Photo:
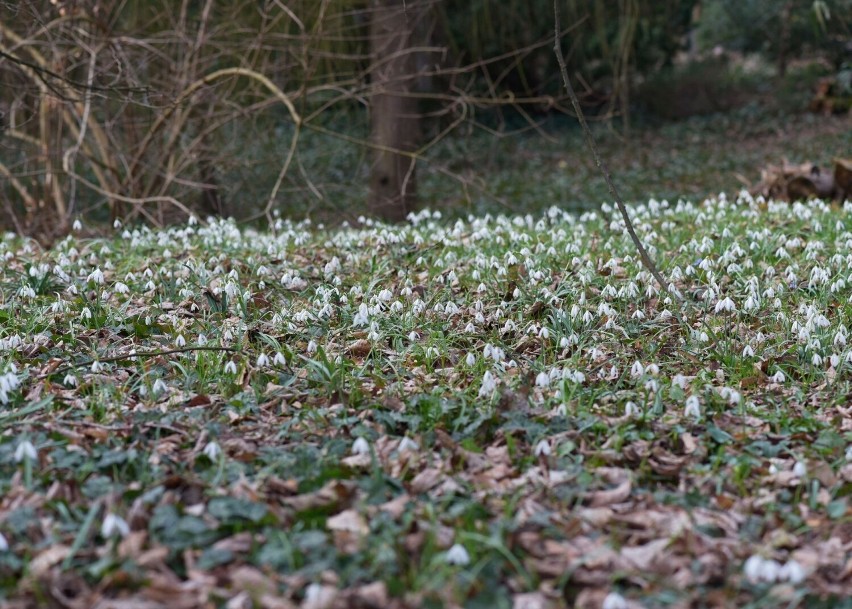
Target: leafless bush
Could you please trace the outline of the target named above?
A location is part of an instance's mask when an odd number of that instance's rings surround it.
[[[385,0],[376,4],[348,0],[239,2],[142,0],[26,0],[0,3],[0,103],[4,124],[0,146],[0,191],[4,223],[20,232],[38,235],[47,242],[67,231],[72,219],[79,216],[105,221],[141,219],[159,225],[190,213],[270,217],[281,200],[303,194],[322,199],[326,176],[312,176],[301,145],[305,134],[321,135],[371,151],[371,157],[407,158],[403,188],[413,187],[413,169],[433,144],[471,118],[474,109],[499,105],[559,107],[560,100],[545,96],[511,99],[495,90],[492,96],[473,95],[471,81],[490,59],[459,67],[441,42],[436,21],[430,17],[434,0]],[[376,99],[394,102],[396,120],[416,121],[409,137],[391,139],[376,134]],[[241,187],[261,181],[269,188],[250,206],[233,204]],[[379,18],[386,19],[390,10],[396,12],[395,32],[409,28],[405,38],[377,33]],[[373,101],[373,133],[351,129],[350,116],[364,117]],[[275,143],[274,155],[257,151],[261,143]],[[463,180],[441,165],[433,169]],[[336,115],[347,129],[335,129]],[[429,120],[429,128],[422,131],[420,121]],[[526,54],[529,48],[508,53]]]

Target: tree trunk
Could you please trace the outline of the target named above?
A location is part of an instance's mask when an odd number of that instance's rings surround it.
[[[372,68],[370,73],[373,92],[370,109],[371,140],[374,145],[368,206],[372,214],[389,221],[402,221],[413,208],[416,196],[415,159],[403,153],[416,150],[420,132],[417,99],[411,95],[415,87],[416,79],[415,56],[412,50],[419,10],[412,0],[375,0],[372,7],[370,27],[370,39]]]

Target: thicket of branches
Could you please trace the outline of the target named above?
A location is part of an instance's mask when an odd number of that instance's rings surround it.
[[[75,217],[104,221],[145,221],[159,225],[190,213],[235,215],[244,219],[270,217],[281,203],[298,201],[307,213],[312,201],[333,197],[337,188],[368,188],[370,160],[382,151],[407,158],[422,171],[437,171],[461,180],[440,162],[424,165],[429,147],[458,128],[480,126],[499,133],[508,114],[534,125],[543,112],[568,112],[552,52],[552,6],[549,1],[425,0],[275,0],[232,2],[209,0],[22,0],[0,3],[0,109],[3,129],[0,141],[0,216],[5,227],[51,240],[66,231]],[[627,109],[631,69],[663,64],[670,58],[687,27],[692,0],[565,1],[563,46],[571,74],[578,78],[580,96],[604,115]],[[381,94],[415,99],[417,114],[416,140],[400,149],[381,143],[370,130],[370,107]],[[406,38],[383,48],[375,44],[377,14],[403,10]],[[344,174],[334,155],[362,155],[364,172]],[[317,158],[316,147],[304,148],[305,137],[320,137],[339,143]],[[382,67],[405,55],[406,73],[382,73]]]

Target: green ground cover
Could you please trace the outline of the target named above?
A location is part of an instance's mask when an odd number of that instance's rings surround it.
[[[610,208],[576,217],[553,207],[536,216],[479,216],[449,221],[425,210],[398,228],[369,222],[339,229],[280,221],[270,233],[242,230],[229,221],[156,230],[117,227],[113,238],[71,236],[48,251],[11,235],[4,238],[0,319],[0,589],[7,607],[189,608],[194,607],[670,607],[842,607],[852,589],[852,385],[852,302],[852,207],[720,199],[700,203],[651,201],[634,209],[639,232],[684,304],[659,293]]]

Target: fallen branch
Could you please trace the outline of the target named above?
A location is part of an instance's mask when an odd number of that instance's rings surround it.
[[[669,290],[668,286],[661,274],[637,235],[628,212],[613,182],[608,169],[606,165],[600,157],[592,134],[581,108],[576,94],[570,82],[567,71],[567,67],[562,53],[560,41],[560,23],[559,0],[554,0],[555,34],[554,48],[564,84],[574,110],[581,125],[586,143],[592,154],[595,162],[602,174],[609,190],[614,199],[624,221],[629,235],[639,253],[643,265],[648,270],[658,283],[664,292],[682,302],[684,298],[676,291]]]

